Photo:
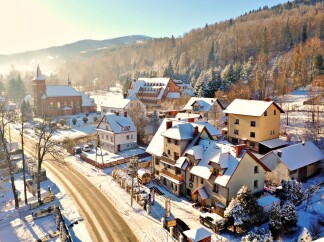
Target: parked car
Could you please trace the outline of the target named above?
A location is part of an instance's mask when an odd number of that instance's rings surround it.
[[[89,144],[88,146],[87,144],[83,146],[83,151],[87,152],[91,150]]]
[[[82,151],[81,147],[76,146],[76,147],[73,148],[73,150],[75,153],[76,154],[81,154],[82,152]]]
[[[208,227],[216,233],[217,233],[221,230],[224,229],[225,222],[224,218],[223,218],[219,215],[215,213],[201,213],[200,218],[199,216],[200,223]]]

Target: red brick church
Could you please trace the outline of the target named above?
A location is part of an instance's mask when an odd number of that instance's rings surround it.
[[[42,73],[38,64],[36,75],[33,80],[33,84],[34,114],[37,116],[55,116],[70,115],[78,113],[96,111],[96,106],[93,99],[92,99],[84,93],[76,90],[72,87],[70,79],[68,79],[68,85],[46,85],[45,78]]]

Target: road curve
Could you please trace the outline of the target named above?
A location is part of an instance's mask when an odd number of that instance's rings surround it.
[[[62,185],[64,189],[74,200],[78,206],[81,214],[87,223],[91,234],[94,241],[102,241],[106,242],[115,241],[125,242],[127,241],[134,242],[138,240],[130,228],[118,212],[105,194],[104,194],[83,175],[72,167],[67,165],[61,165],[54,162],[44,161],[42,166],[56,178],[55,181],[58,181]],[[30,151],[33,147],[34,142],[30,139],[27,140],[30,142],[25,142],[25,148]],[[82,241],[82,237],[78,239]]]

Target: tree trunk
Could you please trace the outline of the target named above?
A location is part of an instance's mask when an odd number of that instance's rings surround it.
[[[10,170],[10,177],[12,189],[14,195],[15,207],[16,209],[19,208],[19,204],[18,195],[15,185],[15,181],[13,172],[11,170],[12,168],[11,167],[9,168]],[[11,166],[11,161],[9,165],[10,166]]]
[[[37,176],[37,193],[38,201],[41,205],[41,197],[40,184],[41,168],[41,163],[38,159],[38,163]]]
[[[24,195],[25,203],[27,206],[28,202],[27,199],[26,178],[26,166],[25,162],[24,147],[24,126],[22,121],[21,137],[22,156],[23,166],[23,179],[24,191]]]

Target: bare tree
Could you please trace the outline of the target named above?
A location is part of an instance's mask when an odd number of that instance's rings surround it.
[[[43,120],[39,125],[36,130],[35,135],[36,133],[37,140],[35,145],[37,161],[37,194],[38,200],[41,204],[40,180],[42,173],[42,165],[45,159],[53,161],[61,162],[63,157],[59,151],[58,153],[58,147],[59,143],[52,138],[57,130],[57,124],[48,119],[43,119]]]
[[[6,131],[10,128],[10,124],[14,122],[15,118],[15,112],[14,108],[10,107],[8,104],[7,100],[3,99],[4,100],[0,100],[0,139],[1,145],[4,153],[6,164],[7,162],[11,182],[12,190],[14,197],[15,204],[15,208],[19,207],[18,193],[15,184],[14,171],[15,167],[11,159],[10,152],[7,145],[6,135]]]
[[[23,100],[20,106],[20,111],[18,119],[17,117],[18,122],[21,126],[20,132],[21,142],[22,153],[23,169],[23,174],[24,192],[24,196],[25,204],[29,203],[28,202],[27,198],[26,183],[26,164],[25,160],[24,143],[24,127],[27,121],[31,118],[31,114],[32,114],[31,108],[28,103],[27,103]]]

